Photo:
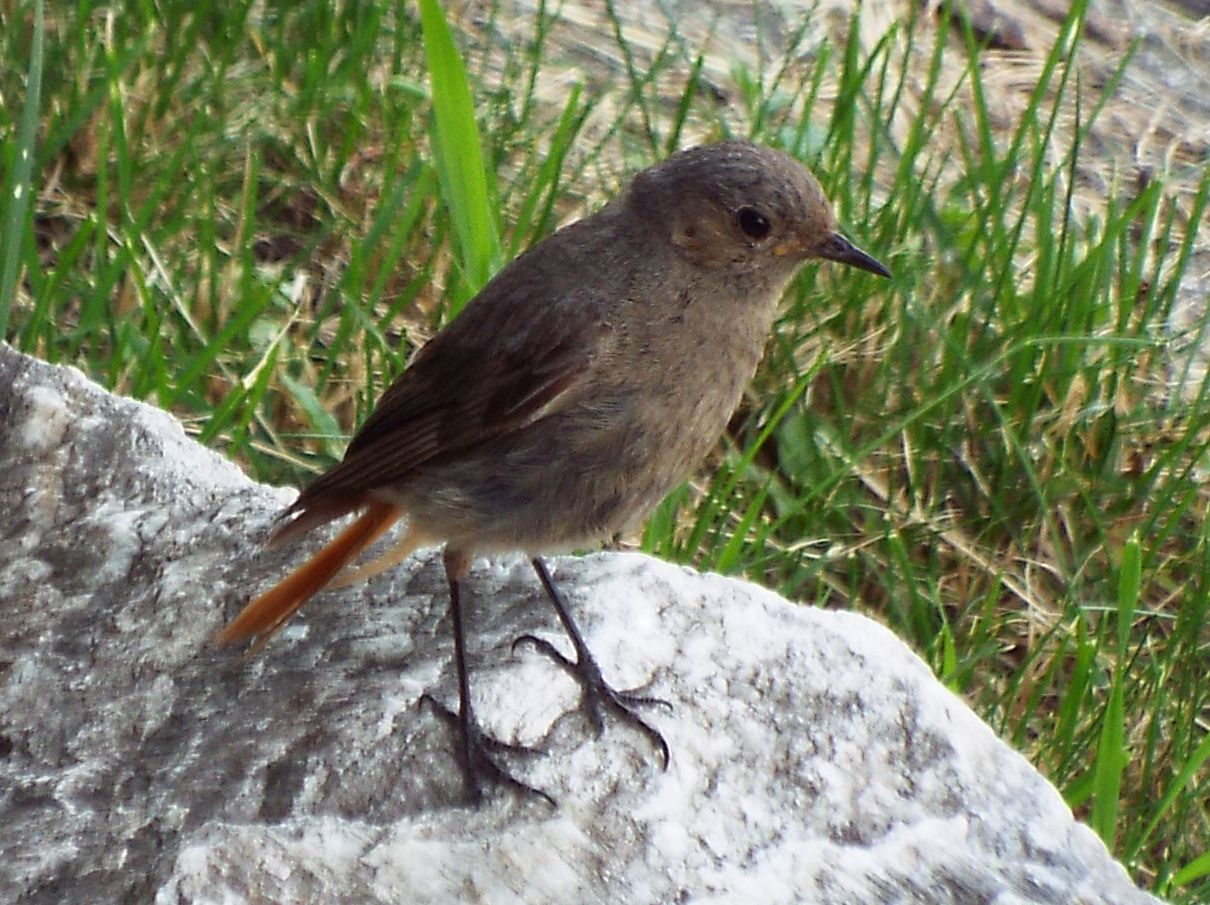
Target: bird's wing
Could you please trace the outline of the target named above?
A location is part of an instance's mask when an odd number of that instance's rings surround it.
[[[545,313],[508,295],[508,283],[490,286],[457,319],[422,348],[413,361],[384,394],[375,409],[348,446],[344,460],[305,489],[286,515],[312,510],[322,510],[364,497],[375,488],[405,480],[413,469],[518,430],[564,404],[606,346],[611,332],[598,307],[589,299],[557,299]]]

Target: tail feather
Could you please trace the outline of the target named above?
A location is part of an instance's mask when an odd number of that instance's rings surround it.
[[[432,539],[420,533],[414,524],[409,524],[397,543],[369,562],[348,570],[335,577],[327,587],[334,589],[348,587],[365,581],[398,564],[413,552],[426,544],[431,543]]]
[[[326,501],[318,499],[307,489],[299,498],[279,516],[267,540],[267,546],[273,548],[301,537],[316,527],[340,518],[365,507],[369,501],[362,498],[344,498],[338,501]]]
[[[402,513],[396,506],[374,501],[360,517],[304,563],[267,591],[249,603],[215,638],[219,644],[228,644],[256,636],[258,648],[283,626],[308,599],[327,585],[335,575],[363,549],[377,539]]]

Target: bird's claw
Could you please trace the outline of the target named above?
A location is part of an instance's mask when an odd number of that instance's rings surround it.
[[[557,807],[556,802],[549,794],[518,779],[499,763],[494,755],[505,753],[529,756],[544,753],[539,749],[524,745],[505,742],[485,734],[474,721],[466,728],[458,714],[426,693],[421,696],[420,702],[431,707],[436,715],[462,736],[461,757],[471,803],[477,804],[483,800],[486,785],[496,785],[527,796],[536,796],[552,807]]]
[[[667,769],[670,762],[670,749],[662,734],[637,713],[635,708],[641,706],[660,706],[671,712],[673,708],[669,701],[653,696],[638,694],[633,690],[616,690],[606,681],[595,659],[582,655],[577,661],[567,657],[550,642],[531,634],[519,636],[513,643],[514,654],[519,645],[527,643],[552,660],[572,677],[581,687],[590,720],[598,735],[604,730],[604,711],[607,709],[647,737],[660,756],[663,769]]]

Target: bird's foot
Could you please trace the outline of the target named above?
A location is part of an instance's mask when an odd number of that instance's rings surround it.
[[[510,754],[529,756],[543,753],[538,748],[501,741],[484,733],[473,716],[468,718],[450,709],[428,694],[421,696],[421,702],[429,705],[438,717],[451,726],[461,737],[460,762],[465,776],[469,799],[472,804],[480,804],[490,786],[501,787],[525,797],[535,796],[554,808],[557,802],[548,794],[516,778],[499,761],[495,755]]]
[[[663,735],[643,718],[635,708],[643,706],[659,706],[671,711],[671,703],[661,698],[637,693],[633,690],[616,690],[605,680],[599,665],[586,648],[578,651],[578,658],[573,660],[562,653],[549,641],[530,634],[519,636],[513,643],[513,650],[525,642],[550,658],[573,678],[581,687],[584,695],[583,701],[591,721],[598,734],[604,730],[604,711],[609,711],[645,736],[660,755],[663,769],[667,770],[670,760],[670,748]]]

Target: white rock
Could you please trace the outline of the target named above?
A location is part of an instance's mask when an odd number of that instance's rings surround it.
[[[434,556],[423,556],[359,589],[324,594],[255,660],[212,649],[206,639],[301,551],[260,552],[265,528],[289,494],[254,485],[217,456],[191,442],[173,420],[140,404],[108,395],[73,370],[48,367],[0,346],[0,508],[5,513],[0,578],[5,617],[0,656],[0,901],[42,902],[563,903],[1140,903],[1157,901],[1136,889],[1091,831],[1076,821],[1053,788],[1002,742],[895,637],[866,618],[791,604],[760,588],[627,554],[558,559],[555,571],[613,683],[642,686],[674,706],[650,712],[674,752],[666,773],[643,737],[613,722],[599,738],[576,707],[579,689],[553,663],[510,641],[529,630],[565,643],[525,561],[478,563],[470,578],[476,701],[487,727],[501,738],[542,746],[545,754],[511,762],[519,776],[557,798],[557,808],[502,793],[477,809],[466,806],[451,731],[418,700],[427,691],[454,702],[444,578]]]

